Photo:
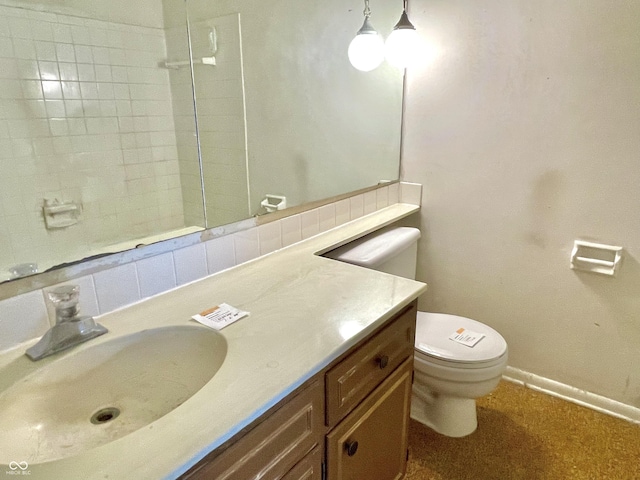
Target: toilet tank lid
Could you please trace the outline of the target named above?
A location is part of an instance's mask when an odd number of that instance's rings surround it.
[[[416,333],[415,346],[417,350],[427,355],[453,362],[471,364],[490,362],[503,356],[507,351],[507,344],[504,338],[497,331],[485,324],[468,318],[449,314],[418,312],[416,327]],[[461,328],[486,335],[473,348],[453,341],[449,337]]]
[[[369,268],[373,268],[387,261],[417,242],[421,235],[419,229],[410,227],[389,227],[377,231],[353,241],[327,253],[323,256],[330,258],[357,265]]]

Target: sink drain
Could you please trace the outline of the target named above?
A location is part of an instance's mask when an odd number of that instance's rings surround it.
[[[103,424],[108,422],[118,417],[120,413],[120,409],[113,407],[108,407],[99,410],[93,414],[90,420],[92,424]]]

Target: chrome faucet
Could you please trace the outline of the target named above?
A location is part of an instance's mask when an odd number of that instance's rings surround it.
[[[90,316],[80,316],[78,307],[79,297],[79,285],[66,285],[54,289],[48,292],[48,297],[55,307],[56,311],[56,323],[35,345],[26,350],[26,354],[30,359],[36,361],[58,352],[72,347],[108,332],[106,328],[99,324]]]

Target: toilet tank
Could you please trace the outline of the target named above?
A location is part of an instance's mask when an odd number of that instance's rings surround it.
[[[407,278],[415,279],[417,259],[417,242],[421,235],[420,230],[410,227],[386,227],[322,255],[326,257]]]

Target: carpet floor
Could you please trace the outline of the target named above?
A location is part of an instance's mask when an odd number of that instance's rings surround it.
[[[445,437],[412,420],[409,429],[409,460],[405,480],[624,480],[640,480],[640,426],[565,401],[503,380],[492,394],[478,400],[478,429],[471,435],[459,439]]]

